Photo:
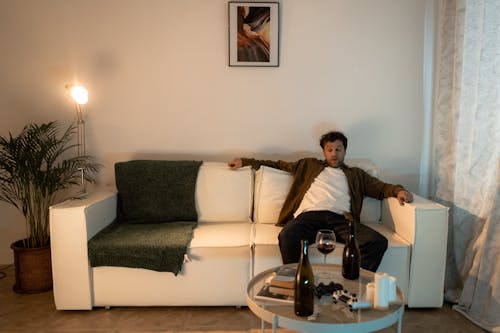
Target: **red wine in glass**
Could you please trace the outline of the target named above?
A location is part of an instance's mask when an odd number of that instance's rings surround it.
[[[319,252],[320,251],[324,256],[324,263],[326,263],[326,256],[334,250],[336,245],[336,238],[334,233],[333,230],[324,229],[320,229],[322,230],[319,230],[316,236],[316,246]]]
[[[333,243],[324,243],[322,244],[318,244],[317,248],[322,254],[327,255],[332,252],[335,248],[335,244]]]

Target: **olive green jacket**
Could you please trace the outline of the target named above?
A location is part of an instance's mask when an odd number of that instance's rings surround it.
[[[298,208],[305,194],[314,180],[323,170],[327,165],[326,161],[313,158],[307,158],[301,159],[295,162],[260,160],[246,158],[242,158],[243,167],[249,165],[257,171],[262,165],[283,170],[291,173],[293,177],[292,184],[279,215],[278,221],[276,225],[280,226],[284,225],[293,218],[293,214]],[[350,167],[343,163],[340,167],[346,176],[348,184],[351,201],[351,213],[355,220],[359,222],[364,197],[369,196],[380,200],[389,197],[396,197],[398,192],[405,189],[400,185],[394,185],[385,183],[370,175],[362,169],[354,167]]]

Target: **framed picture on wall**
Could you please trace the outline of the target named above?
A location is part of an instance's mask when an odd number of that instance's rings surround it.
[[[279,2],[247,2],[231,1],[228,3],[229,21],[229,66],[266,67],[275,67],[279,66]]]

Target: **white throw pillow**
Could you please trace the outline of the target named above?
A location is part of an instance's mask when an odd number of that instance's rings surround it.
[[[265,166],[261,166],[256,173],[255,186],[254,223],[266,223],[273,224],[277,222],[280,212],[291,185],[292,181],[292,177],[290,173],[277,169]]]
[[[253,170],[249,167],[245,167],[235,170],[231,170],[226,163],[205,162],[200,166],[196,186],[196,205],[198,213],[198,221],[203,222],[250,222],[251,218],[253,198]]]

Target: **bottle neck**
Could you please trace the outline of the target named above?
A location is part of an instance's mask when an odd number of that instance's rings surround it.
[[[353,239],[354,237],[355,239],[355,234],[356,232],[355,227],[355,223],[356,222],[352,221],[350,223],[350,231],[349,238]]]
[[[308,255],[308,244],[307,240],[303,240],[301,241],[302,245],[302,255],[305,257],[309,256]]]

